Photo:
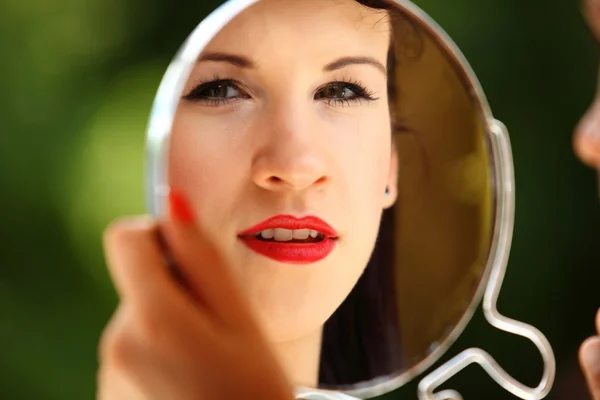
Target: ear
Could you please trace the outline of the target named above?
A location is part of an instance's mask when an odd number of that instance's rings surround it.
[[[394,205],[397,199],[398,195],[398,172],[399,166],[398,155],[395,138],[392,137],[392,140],[390,165],[388,174],[387,185],[388,193],[385,194],[383,206],[384,209],[388,209]]]

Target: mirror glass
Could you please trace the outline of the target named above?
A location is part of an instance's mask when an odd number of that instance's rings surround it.
[[[493,237],[496,196],[489,138],[490,112],[473,75],[441,31],[408,2],[340,0],[265,0],[229,2],[205,19],[185,45],[166,74],[157,98],[148,132],[151,210],[158,215],[166,187],[176,188],[190,200],[201,225],[241,281],[267,335],[296,385],[374,394],[397,387],[432,364],[460,333],[481,296]]]

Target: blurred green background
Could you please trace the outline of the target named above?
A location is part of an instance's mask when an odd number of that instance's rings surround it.
[[[64,0],[60,2],[3,0],[0,6],[0,206],[2,210],[0,252],[0,400],[75,400],[94,399],[97,339],[117,302],[105,269],[101,248],[101,231],[111,219],[124,215],[144,213],[143,190],[144,131],[153,96],[170,59],[186,36],[217,2],[203,0],[174,3],[163,0]],[[495,115],[510,128],[517,174],[517,219],[512,255],[498,308],[511,317],[531,323],[547,335],[557,353],[558,377],[550,399],[588,399],[577,363],[577,346],[593,332],[594,315],[600,304],[600,208],[595,173],[579,164],[571,150],[571,131],[593,97],[597,72],[597,48],[584,24],[577,1],[517,0],[422,0],[417,2],[451,35],[468,58],[483,85]],[[513,375],[535,387],[541,374],[541,362],[533,344],[492,330],[479,313],[445,359],[470,346],[484,346]],[[511,399],[475,365],[460,373],[447,387],[459,389],[467,399]],[[415,398],[414,383],[385,399]]]

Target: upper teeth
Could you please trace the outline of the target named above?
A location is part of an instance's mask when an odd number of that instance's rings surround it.
[[[289,241],[293,239],[299,240],[303,240],[308,239],[309,236],[313,238],[319,237],[319,232],[314,230],[304,229],[292,230],[280,228],[273,229],[267,229],[260,232],[259,235],[264,239],[273,239],[277,241]]]

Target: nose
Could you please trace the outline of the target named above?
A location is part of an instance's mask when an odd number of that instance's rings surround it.
[[[582,161],[588,165],[600,170],[600,80],[599,78],[596,99],[580,122],[574,134],[573,143],[575,152]],[[592,32],[597,41],[600,41],[600,0],[582,0],[583,11]]]
[[[300,191],[313,187],[319,187],[325,185],[330,179],[327,173],[329,163],[322,139],[318,136],[325,133],[319,131],[318,123],[309,108],[298,105],[280,106],[273,110],[265,117],[261,126],[261,142],[252,164],[252,174],[254,183],[261,188],[271,191]]]
[[[588,165],[597,169],[600,169],[600,99],[596,99],[595,101],[581,121],[575,132],[573,142],[575,152],[582,161]]]
[[[600,0],[582,0],[582,7],[583,13],[593,33],[597,40],[600,40]]]

